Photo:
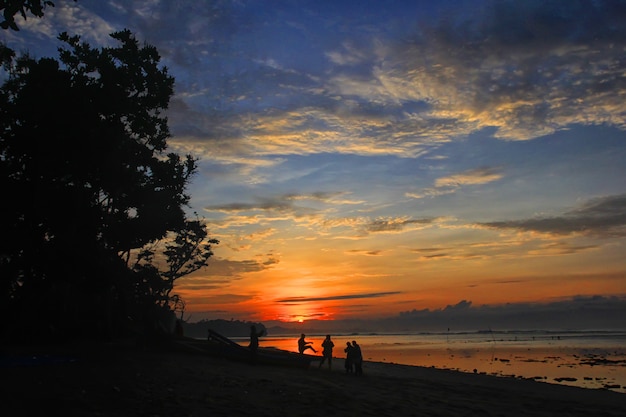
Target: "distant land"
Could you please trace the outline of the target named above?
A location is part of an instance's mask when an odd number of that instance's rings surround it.
[[[342,334],[448,332],[491,330],[496,331],[519,330],[611,330],[626,329],[626,297],[613,297],[596,296],[592,297],[577,297],[568,300],[542,304],[534,303],[520,303],[495,306],[473,306],[471,302],[463,300],[455,305],[450,305],[442,309],[432,310],[427,309],[406,311],[391,317],[375,319],[329,320],[310,320],[302,323],[294,322],[266,321],[262,323],[234,320],[204,320],[194,323],[184,323],[185,334],[192,337],[206,337],[208,327],[228,337],[244,337],[249,335],[250,325],[255,324],[258,329],[266,329],[268,336],[277,335],[291,335],[300,333],[315,334],[323,334],[327,333]]]
[[[265,326],[261,323],[256,323],[247,321],[231,320],[225,320],[220,319],[216,320],[204,320],[193,323],[183,323],[183,332],[185,336],[196,338],[207,338],[209,329],[210,329],[226,337],[242,337],[249,336],[251,326],[254,325],[257,331],[269,334],[269,333]]]

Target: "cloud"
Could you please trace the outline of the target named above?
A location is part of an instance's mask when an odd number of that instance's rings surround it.
[[[315,192],[311,193],[287,193],[271,197],[254,197],[252,202],[236,202],[225,204],[205,206],[204,210],[215,213],[219,212],[227,215],[224,219],[208,221],[211,226],[221,230],[255,225],[265,227],[273,222],[291,221],[318,234],[325,234],[331,229],[344,229],[359,236],[369,233],[382,232],[399,232],[403,230],[412,230],[418,225],[424,225],[430,223],[432,219],[418,219],[398,218],[372,219],[363,216],[347,217],[332,217],[339,206],[351,206],[364,204],[364,201],[351,199],[348,192]],[[301,202],[309,202],[309,205],[300,205]],[[217,238],[221,237],[214,233]]]
[[[274,39],[255,17],[258,9],[221,3],[194,6],[191,14],[186,7],[143,2],[141,8],[127,6],[132,18],[146,38],[156,44],[177,79],[176,92],[169,114],[173,147],[198,155],[248,184],[268,183],[271,174],[266,171],[283,163],[288,156],[326,153],[413,158],[429,155],[445,143],[492,126],[497,137],[509,140],[531,139],[567,128],[573,124],[609,124],[625,129],[626,113],[620,99],[626,92],[626,84],[621,57],[626,36],[623,4],[611,2],[565,5],[541,2],[487,1],[481,7],[471,3],[472,10],[446,10],[443,18],[419,23],[414,34],[398,36],[393,29],[375,35],[363,25],[353,34],[333,35],[332,41],[305,24],[285,27],[294,38],[316,39],[320,47],[333,46],[318,53],[318,65],[301,66],[296,59],[285,59],[267,42]],[[411,199],[453,193],[456,186],[482,183],[491,177],[441,177],[433,188],[405,194]],[[286,17],[295,10],[285,5],[275,8]],[[265,25],[272,25],[272,16],[264,14]],[[170,30],[165,39],[163,25]]]
[[[347,254],[351,254],[369,256],[380,256],[385,251],[381,250],[360,250],[354,249],[356,250],[352,250],[346,251]]]
[[[335,214],[345,206],[364,205],[364,201],[351,199],[348,192],[337,192],[287,193],[269,197],[253,197],[251,202],[237,202],[205,206],[204,210],[212,213],[213,220],[206,220],[213,230],[212,235],[221,241],[222,245],[236,251],[251,249],[253,243],[259,241],[259,237],[248,230],[251,226],[264,230],[263,239],[273,235],[280,240],[282,235],[275,232],[283,227],[285,222],[290,222],[295,227],[290,229],[292,234],[298,230],[303,233],[312,233],[316,236],[327,236],[332,229],[343,233],[343,235],[335,235],[334,238],[361,238],[375,229],[370,218],[362,216],[341,217]],[[426,222],[403,219],[403,228],[409,228],[412,223],[419,224]],[[225,215],[220,219],[214,219],[217,212]],[[395,221],[387,218],[387,229]],[[400,227],[396,224],[396,231],[400,231]],[[380,224],[377,231],[382,231]],[[382,222],[378,219],[374,224]]]
[[[227,281],[222,280],[225,278],[231,279],[239,277],[246,273],[265,270],[268,266],[267,262],[260,259],[236,260],[230,260],[216,257],[210,259],[207,267],[203,268],[184,278],[185,285],[193,285],[200,286],[218,284],[223,284]]]
[[[484,167],[480,168],[474,169],[457,174],[454,174],[446,177],[438,178],[435,182],[435,187],[457,187],[463,185],[477,185],[489,183],[501,179],[502,175],[499,168],[489,167]]]
[[[420,262],[434,262],[451,260],[458,261],[508,260],[513,259],[518,260],[524,258],[549,257],[553,256],[560,257],[564,255],[580,254],[586,252],[600,250],[602,246],[595,244],[581,244],[555,239],[538,239],[534,236],[515,236],[510,239],[501,238],[496,240],[479,240],[466,243],[460,243],[428,247],[406,248],[410,253],[415,255],[414,260]]]
[[[83,40],[95,44],[91,46],[109,46],[115,44],[109,35],[113,32],[124,28],[120,26],[113,25],[109,22],[104,20],[101,16],[75,2],[57,2],[54,7],[46,7],[43,18],[36,18],[30,15],[27,20],[20,21],[19,13],[16,17],[17,22],[21,29],[19,37],[24,33],[29,32],[50,39],[56,39],[60,32],[67,32],[71,35],[80,35]],[[15,38],[14,34],[5,32],[11,38]]]
[[[435,197],[443,195],[455,193],[457,190],[457,188],[425,188],[418,192],[406,192],[404,195],[409,198],[418,199],[430,197]]]
[[[622,103],[626,88],[622,56],[626,37],[626,7],[623,2],[600,1],[596,2],[559,3],[528,0],[523,2],[493,0],[444,10],[440,18],[417,22],[414,33],[406,34],[406,27],[390,25],[376,16],[377,21],[360,21],[353,33],[317,30],[313,23],[286,24],[296,19],[301,10],[285,4],[274,6],[271,14],[250,4],[222,2],[197,2],[190,5],[154,1],[104,2],[88,7],[70,2],[49,9],[50,18],[27,20],[33,31],[46,31],[48,38],[57,34],[51,24],[61,18],[65,29],[97,38],[98,45],[106,44],[108,33],[122,23],[137,31],[139,38],[157,46],[176,81],[176,92],[169,115],[173,146],[193,150],[194,154],[241,171],[242,176],[255,183],[267,181],[266,177],[253,175],[258,168],[275,166],[281,162],[280,156],[337,153],[371,156],[382,155],[410,158],[426,155],[445,143],[489,127],[496,127],[496,136],[509,140],[532,139],[575,124],[609,124],[626,129],[626,112]],[[277,44],[272,26],[282,29],[283,41],[308,39],[316,42],[315,54],[287,55]],[[383,32],[372,32],[373,24],[389,28]],[[330,26],[344,24],[337,19]],[[299,64],[316,61],[316,65]]]
[[[255,197],[253,203],[233,203],[221,205],[206,206],[205,210],[210,211],[233,212],[256,211],[276,211],[283,212],[296,210],[294,203],[296,201],[305,201],[307,200],[328,203],[334,203],[338,197],[347,194],[343,192],[315,192],[310,194],[287,193],[274,197]],[[358,204],[358,202],[340,200],[340,204]]]
[[[482,167],[469,170],[459,173],[453,174],[436,179],[433,188],[426,188],[416,192],[406,192],[405,196],[410,198],[417,199],[428,197],[433,197],[455,193],[460,187],[470,185],[482,185],[502,179],[503,175],[500,167]]]
[[[432,218],[418,219],[412,219],[404,217],[400,217],[396,218],[383,218],[375,219],[364,225],[365,230],[370,233],[380,233],[401,232],[408,228],[414,228],[414,226],[422,226],[431,224],[436,220]]]
[[[253,203],[244,203],[240,202],[221,205],[206,206],[204,209],[208,211],[218,211],[227,213],[232,212],[237,213],[241,212],[262,211],[267,211],[290,212],[294,211],[294,206],[288,199],[279,197],[280,198],[266,198],[258,197],[254,199],[257,201]]]
[[[496,136],[507,139],[528,139],[544,135],[574,123],[591,124],[609,123],[624,129],[624,109],[619,104],[619,97],[625,92],[626,84],[620,59],[626,37],[626,24],[617,17],[625,15],[626,5],[610,2],[559,4],[536,1],[522,2],[488,2],[479,20],[461,22],[460,27],[450,24],[438,26],[432,29],[426,50],[418,47],[415,52],[431,52],[430,58],[442,66],[437,70],[426,70],[430,82],[443,83],[463,80],[464,89],[457,81],[448,102],[452,107],[451,113],[459,119],[475,122],[477,126],[497,126],[498,130]],[[616,94],[607,95],[608,90]]]
[[[497,229],[514,229],[526,232],[532,232],[547,233],[559,235],[578,234],[584,234],[602,237],[626,237],[626,194],[598,198],[590,200],[574,210],[568,211],[559,216],[503,221],[478,223],[482,226]]]
[[[228,312],[223,310],[209,310],[218,305],[231,305],[244,303],[254,298],[254,295],[248,295],[225,293],[213,295],[202,295],[202,292],[192,291],[187,292],[185,288],[177,288],[177,292],[184,297],[184,298],[188,306],[193,304],[195,310],[201,309],[200,311],[205,314],[210,312],[217,313],[224,312],[222,313]]]
[[[557,329],[565,327],[571,329],[578,329],[599,328],[603,329],[616,328],[624,328],[623,320],[619,321],[626,312],[626,299],[625,295],[607,296],[594,295],[596,296],[578,296],[556,301],[540,303],[511,303],[500,305],[491,305],[473,306],[471,301],[464,300],[454,305],[449,305],[442,309],[431,310],[427,309],[419,310],[415,309],[399,313],[398,318],[393,318],[383,321],[384,325],[387,329],[416,327],[422,329],[437,329],[441,331],[451,327],[454,332],[463,329],[481,330],[493,328],[497,330],[518,329]]]
[[[262,229],[248,235],[245,238],[249,240],[256,241],[260,241],[264,240],[278,232],[277,231],[277,229],[271,228],[265,228],[267,229]]]
[[[205,206],[206,211],[223,213],[228,216],[220,220],[214,220],[207,222],[214,228],[220,230],[243,227],[253,225],[266,227],[274,222],[292,221],[297,225],[320,235],[326,235],[331,229],[344,230],[347,234],[334,236],[335,238],[360,239],[371,233],[399,233],[421,229],[435,222],[436,218],[413,219],[407,216],[399,217],[370,218],[366,216],[332,217],[337,206],[363,204],[363,201],[346,198],[347,192],[316,192],[312,193],[287,193],[272,197],[254,197],[252,202],[237,202],[225,204]],[[310,206],[303,206],[296,203],[306,201],[312,202]],[[213,233],[216,238],[220,238],[220,234]],[[235,251],[237,245],[231,246]]]
[[[591,250],[596,250],[600,248],[598,245],[576,245],[566,242],[549,242],[534,250],[529,250],[528,254],[532,256],[557,256],[574,254],[584,252]]]
[[[405,332],[409,331],[441,333],[467,331],[480,331],[499,332],[545,330],[556,331],[560,329],[577,330],[600,329],[625,329],[623,317],[626,313],[626,294],[611,296],[594,295],[588,296],[576,296],[539,303],[511,303],[496,305],[476,305],[470,300],[464,300],[439,309],[414,309],[401,312],[397,316],[379,319],[324,320],[308,324],[313,328],[322,331],[349,332],[354,331],[381,332]],[[356,306],[355,310],[361,312],[360,306]],[[486,333],[485,338],[492,338]]]
[[[200,275],[196,274],[186,276],[181,278],[176,281],[176,292],[189,292],[189,294],[193,294],[199,291],[212,290],[222,288],[231,282],[231,278],[223,275],[214,275],[208,277],[205,275]]]
[[[384,57],[370,61],[370,77],[361,76],[362,71],[352,75],[348,66],[329,83],[329,89],[337,94],[375,102],[390,107],[412,103],[427,103],[428,107],[406,112],[405,118],[397,123],[421,120],[419,133],[452,138],[490,127],[497,127],[496,137],[509,140],[522,140],[540,137],[573,124],[611,124],[622,129],[626,128],[624,107],[620,103],[626,89],[622,56],[626,37],[626,5],[622,2],[584,2],[575,4],[534,1],[486,1],[482,7],[472,3],[467,6],[475,10],[458,9],[456,13],[449,10],[441,20],[420,23],[414,37],[395,43],[384,39]]]
[[[360,294],[340,295],[325,297],[293,297],[282,299],[276,300],[277,303],[286,304],[299,304],[308,302],[331,301],[345,300],[358,299],[367,299],[384,297],[403,293],[398,291],[394,291],[392,292],[388,292],[368,293]]]

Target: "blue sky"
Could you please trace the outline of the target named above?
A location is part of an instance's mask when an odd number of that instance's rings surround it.
[[[128,27],[140,41],[155,45],[177,83],[169,111],[171,149],[200,157],[200,169],[190,190],[193,210],[206,218],[212,234],[221,241],[208,268],[180,281],[178,289],[197,318],[225,318],[297,320],[384,316],[417,309],[437,309],[466,300],[477,305],[555,302],[582,296],[626,297],[626,191],[626,2],[622,1],[134,1],[59,1],[40,19],[17,20],[20,32],[2,31],[0,38],[9,46],[37,57],[56,56],[58,32],[78,34],[93,46],[112,45],[108,33]]]

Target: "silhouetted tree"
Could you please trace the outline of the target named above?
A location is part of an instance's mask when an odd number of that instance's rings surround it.
[[[0,23],[1,29],[6,29],[10,28],[16,31],[20,31],[14,19],[15,15],[19,13],[24,19],[27,19],[27,11],[34,16],[39,18],[43,17],[45,8],[48,7],[54,7],[54,2],[46,0],[0,0],[0,9],[3,13],[4,21]]]
[[[3,314],[13,316],[23,329],[34,323],[51,333],[62,334],[87,326],[107,331],[127,320],[143,324],[169,308],[175,280],[206,265],[216,240],[208,238],[203,221],[187,219],[184,209],[189,200],[186,189],[196,169],[196,161],[191,155],[181,156],[167,151],[168,125],[163,113],[173,93],[174,79],[159,65],[160,57],[153,45],[140,46],[129,30],[111,34],[119,43],[118,47],[95,49],[74,36],[63,33],[58,38],[68,46],[59,48],[60,59],[19,57],[0,44],[0,55],[8,77],[0,89],[0,178],[4,202],[0,226],[0,265]],[[159,271],[160,261],[168,267]]]
[[[176,280],[205,266],[212,255],[211,244],[218,244],[217,239],[207,239],[208,233],[203,223],[197,220],[191,221],[187,220],[184,227],[171,234],[170,239],[166,239],[165,243],[159,241],[155,244],[144,247],[138,252],[132,269],[140,278],[138,287],[142,293],[139,297],[153,305],[182,313],[180,319],[183,319],[185,304],[181,297],[175,294],[171,294]],[[155,261],[157,257],[165,259],[166,268],[159,268]]]

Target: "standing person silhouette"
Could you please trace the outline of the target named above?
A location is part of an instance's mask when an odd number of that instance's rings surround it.
[[[332,367],[332,350],[334,346],[334,344],[331,339],[331,335],[326,335],[326,337],[322,344],[323,350],[323,356],[319,366],[321,368],[326,359],[328,362],[329,371]]]
[[[351,373],[353,372],[354,350],[352,346],[349,341],[347,342],[346,343],[346,348],[344,348],[344,352],[346,353],[345,363],[345,367],[346,373]]]
[[[251,359],[253,363],[256,361],[256,356],[257,350],[259,346],[259,337],[263,336],[264,332],[263,331],[257,332],[256,327],[255,325],[251,325],[250,328],[250,339],[249,348],[251,352]]]
[[[314,352],[318,352],[311,346],[312,342],[309,342],[305,341],[305,334],[301,334],[301,335],[298,341],[298,352],[302,354],[308,349],[312,350]]]
[[[354,367],[354,371],[355,375],[361,375],[363,374],[362,365],[363,360],[362,353],[360,346],[361,345],[358,345],[356,341],[352,341],[353,359]]]

